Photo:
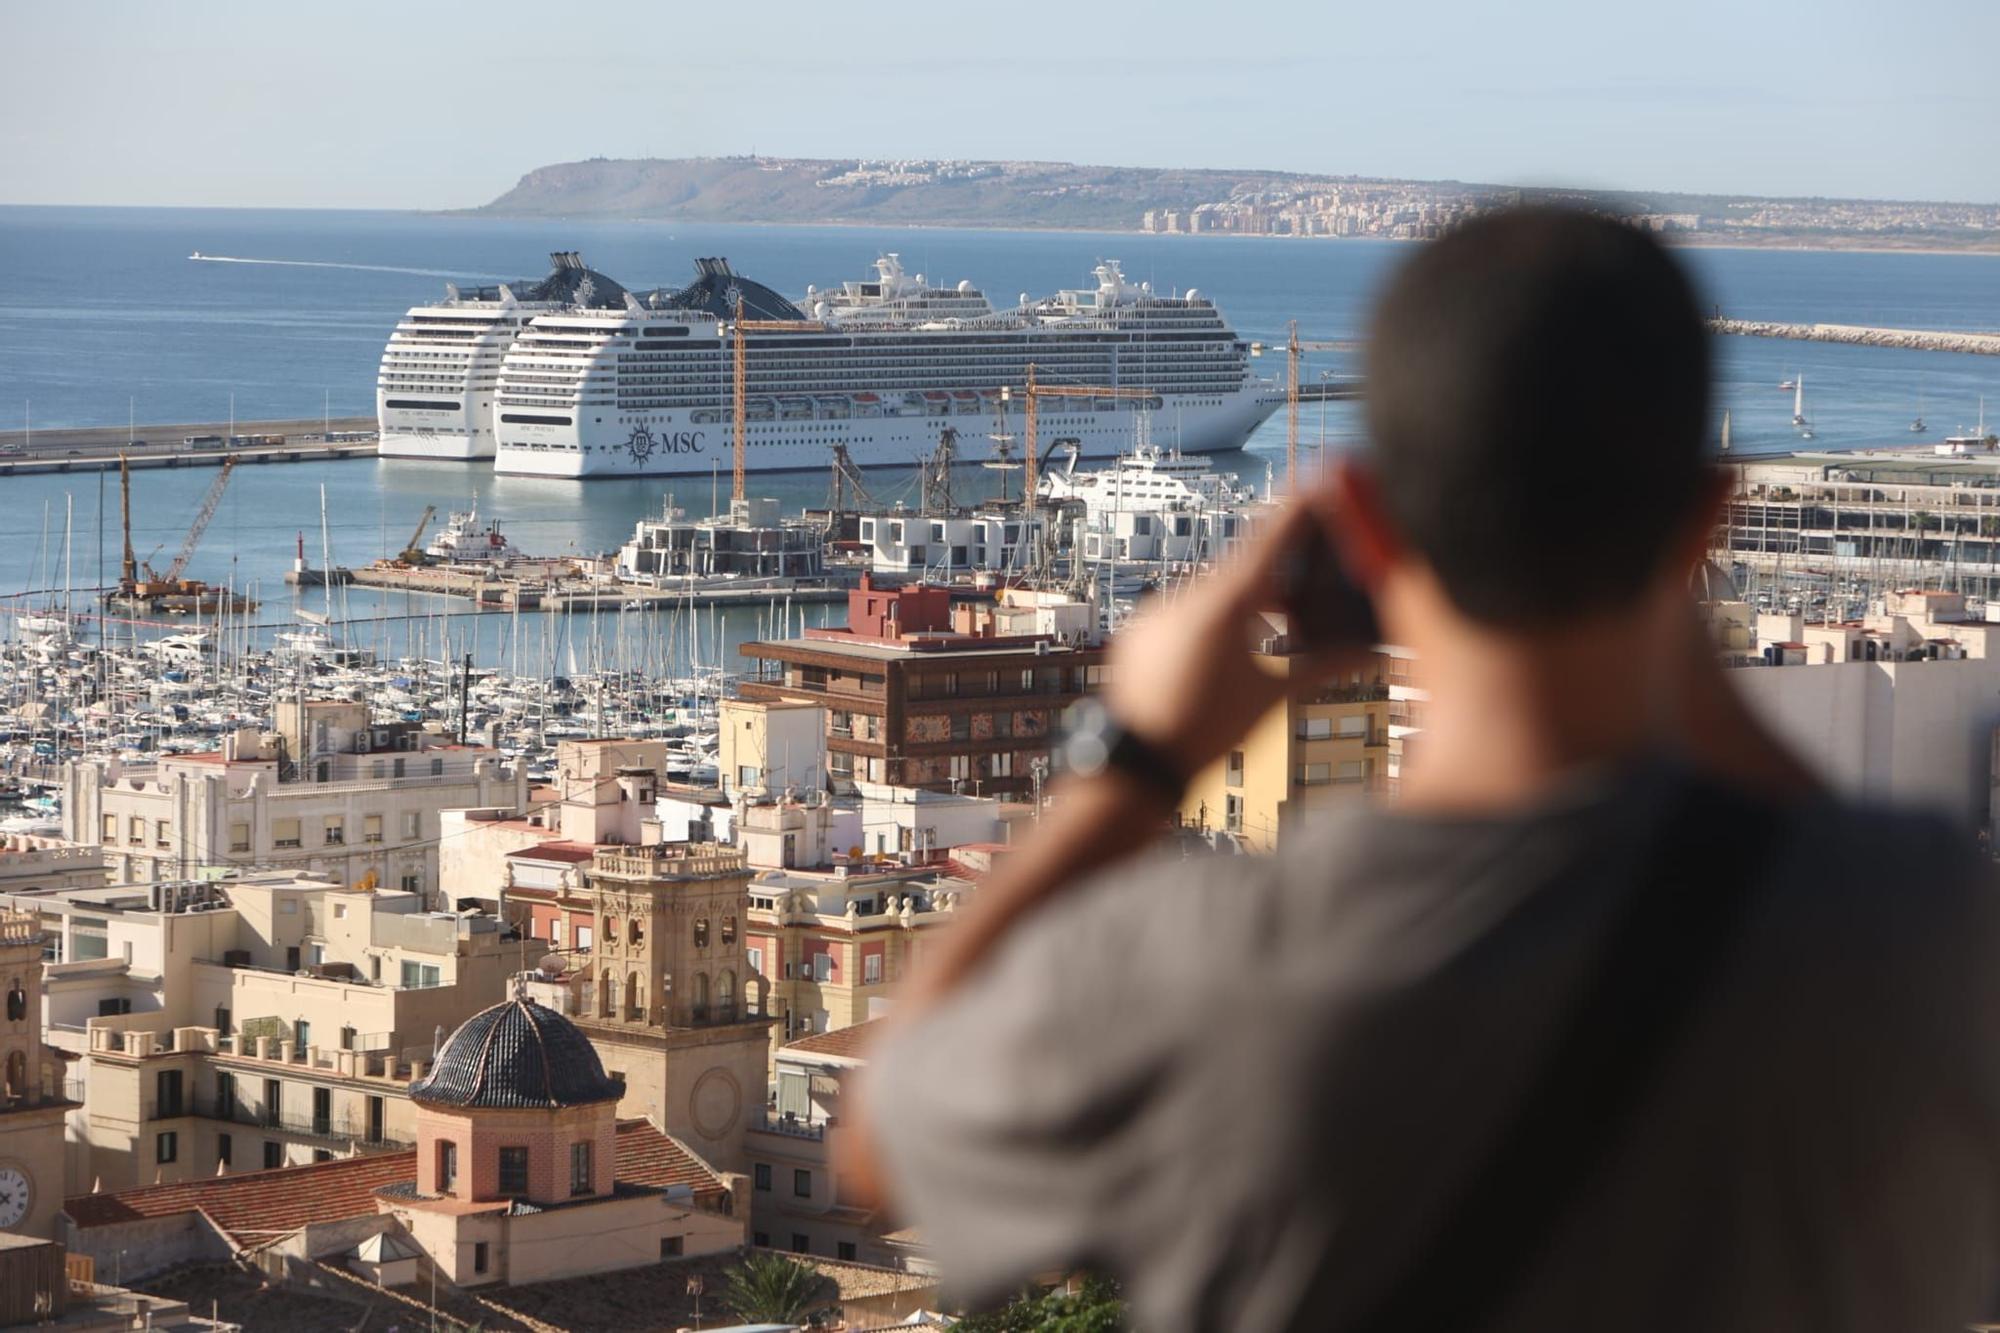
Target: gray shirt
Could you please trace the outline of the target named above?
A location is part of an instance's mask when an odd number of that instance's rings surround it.
[[[1438,818],[1361,809],[1319,816],[1275,858],[1157,860],[1125,867],[1037,911],[948,1002],[875,1052],[871,1103],[890,1189],[959,1294],[997,1297],[1033,1275],[1088,1264],[1124,1280],[1140,1328],[1346,1329],[1419,1257],[1420,1240],[1497,1137],[1586,980],[1686,772],[1656,763],[1573,787],[1518,817]],[[2000,1210],[2000,898],[1962,831],[1940,820],[1823,800],[1787,813],[1735,946],[1663,1061],[1638,1112],[1550,1236],[1552,1259],[1529,1272],[1492,1328],[1689,1330],[1943,1331],[1992,1312]]]

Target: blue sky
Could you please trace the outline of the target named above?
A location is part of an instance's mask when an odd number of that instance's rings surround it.
[[[2000,0],[1741,0],[1638,7],[1619,0],[1516,0],[1512,3],[1040,3],[673,3],[381,0],[143,3],[118,0],[0,0],[0,202],[449,208],[486,202],[535,165],[594,156],[780,155],[1014,157],[1130,165],[1255,167],[1407,177],[1733,192],[2000,201]]]

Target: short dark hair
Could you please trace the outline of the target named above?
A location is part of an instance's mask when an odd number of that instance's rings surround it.
[[[1487,214],[1429,244],[1394,275],[1374,316],[1367,352],[1366,408],[1377,480],[1388,515],[1405,541],[1432,565],[1457,608],[1476,620],[1505,627],[1526,627],[1611,608],[1649,582],[1703,492],[1709,396],[1709,344],[1691,281],[1655,239],[1631,225],[1569,209],[1534,207]]]

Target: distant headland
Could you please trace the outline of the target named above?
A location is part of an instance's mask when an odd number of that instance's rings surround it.
[[[1631,218],[1682,244],[1795,248],[2000,252],[2000,204],[1738,196],[1634,191],[1589,191],[1438,181],[1412,181],[1271,171],[1090,166],[1059,162],[928,159],[820,159],[738,156],[670,159],[592,159],[537,167],[496,200],[470,212],[511,216],[583,216],[680,221],[1095,230],[1157,233],[1424,239],[1465,216],[1508,203],[1540,201],[1575,202]]]

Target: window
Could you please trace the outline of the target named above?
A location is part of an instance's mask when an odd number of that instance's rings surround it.
[[[1244,779],[1245,758],[1243,750],[1231,750],[1228,755],[1225,776],[1226,784],[1231,787],[1242,787]]]
[[[344,816],[330,815],[323,819],[323,843],[330,846],[344,845],[345,841]]]
[[[284,1152],[282,1143],[267,1140],[263,1144],[263,1169],[274,1169],[284,1166]]]
[[[134,844],[142,843],[144,839],[144,820],[137,816],[129,816],[127,823],[127,841]]]
[[[769,1235],[765,1232],[758,1231],[753,1233],[753,1244],[760,1248],[768,1248],[770,1244]]]
[[[1326,762],[1300,764],[1297,775],[1297,782],[1302,786],[1323,785],[1332,781],[1332,765]]]
[[[751,946],[746,949],[746,956],[751,972],[761,975],[764,973],[764,949],[759,946]]]
[[[864,977],[863,982],[868,985],[879,984],[882,979],[882,972],[883,956],[878,953],[870,953],[863,958]]]
[[[172,1118],[184,1114],[184,1074],[181,1069],[156,1071],[155,1118]]]
[[[968,740],[971,736],[971,721],[970,714],[953,714],[949,720],[949,735],[951,740]]]
[[[709,940],[709,920],[705,917],[700,917],[695,920],[693,927],[693,941],[696,948],[707,948]]]
[[[249,824],[240,822],[230,824],[230,852],[242,854],[251,852],[251,833]]]
[[[414,840],[420,836],[421,811],[404,811],[402,825],[402,835],[405,840]]]
[[[661,1259],[677,1258],[683,1255],[683,1238],[678,1235],[660,1238],[660,1255]]]
[[[102,815],[101,840],[108,843],[115,840],[117,832],[117,817],[114,813]]]
[[[370,772],[370,777],[374,779],[383,779],[386,775],[385,761],[379,758],[371,761]]]
[[[1342,761],[1338,767],[1336,780],[1345,783],[1361,782],[1364,777],[1364,763],[1360,761]]]
[[[177,1133],[172,1130],[156,1134],[156,1162],[163,1164],[172,1163],[177,1160]]]
[[[570,1191],[572,1195],[588,1195],[594,1193],[593,1164],[593,1144],[589,1141],[580,1141],[572,1144],[570,1156]]]
[[[792,1233],[791,1240],[791,1248],[793,1252],[801,1254],[810,1254],[810,1248],[809,1237],[802,1233]]]
[[[354,1050],[358,1034],[356,1028],[350,1024],[343,1024],[339,1031],[339,1037],[340,1049],[350,1051]]]
[[[430,988],[439,986],[442,982],[439,966],[406,960],[401,963],[401,985],[407,989]]]
[[[446,1140],[442,1140],[437,1143],[436,1174],[435,1186],[439,1193],[446,1193],[455,1188],[458,1171],[458,1161],[456,1143]]]
[[[529,1168],[529,1149],[524,1146],[504,1146],[498,1149],[498,1191],[503,1195],[520,1195],[528,1192]]]
[[[312,1159],[314,1163],[318,1163],[327,1162],[332,1160],[332,1154],[331,1150],[322,1148],[313,1149],[313,1155]]]
[[[1339,735],[1345,738],[1353,738],[1365,735],[1367,727],[1367,717],[1359,715],[1346,715],[1339,719],[1338,731]]]
[[[759,1191],[768,1192],[772,1189],[772,1166],[768,1163],[755,1163],[754,1168],[754,1181],[755,1189]]]
[[[236,1106],[236,1087],[234,1074],[227,1071],[219,1071],[216,1076],[216,1105],[218,1118],[234,1119]]]
[[[721,928],[721,945],[730,946],[736,942],[736,919],[732,914],[723,918]]]
[[[112,1016],[131,1013],[131,1000],[126,997],[114,997],[100,1000],[98,1004],[98,1016]]]
[[[272,824],[272,832],[273,846],[281,849],[295,849],[301,847],[301,821],[295,817],[273,819]]]
[[[383,820],[380,814],[364,816],[363,831],[363,842],[369,844],[379,844],[383,842]]]
[[[392,762],[392,778],[400,779],[406,776],[406,758],[397,755]]]
[[[1333,733],[1333,722],[1331,718],[1317,717],[1309,717],[1300,720],[1297,733],[1300,739],[1311,740],[1329,739]]]
[[[7,1019],[11,1022],[21,1022],[25,1020],[27,1006],[25,991],[19,978],[16,978],[7,995],[6,1006]]]
[[[430,776],[441,776],[444,771],[444,765],[442,757],[435,757],[430,760]]]
[[[422,887],[422,878],[420,873],[406,873],[401,876],[400,886],[403,891],[410,892],[420,892]]]
[[[856,1245],[852,1242],[842,1241],[837,1243],[837,1258],[842,1261],[849,1262],[854,1262],[857,1257]]]
[[[1230,794],[1226,796],[1225,817],[1225,830],[1232,832],[1241,832],[1244,824],[1244,802],[1240,796]]]
[[[232,1165],[233,1151],[233,1141],[230,1133],[224,1132],[217,1135],[216,1148],[216,1157],[219,1165]]]
[[[294,1020],[294,1041],[297,1048],[302,1051],[310,1044],[311,1034],[311,1024],[306,1019]]]
[[[794,1169],[794,1197],[805,1198],[812,1198],[812,1172],[807,1169]]]
[[[633,917],[630,922],[628,929],[628,941],[632,946],[637,946],[643,943],[644,935],[644,927],[643,920],[638,917]]]
[[[482,1274],[488,1271],[489,1257],[489,1242],[476,1242],[473,1248],[473,1272]]]

